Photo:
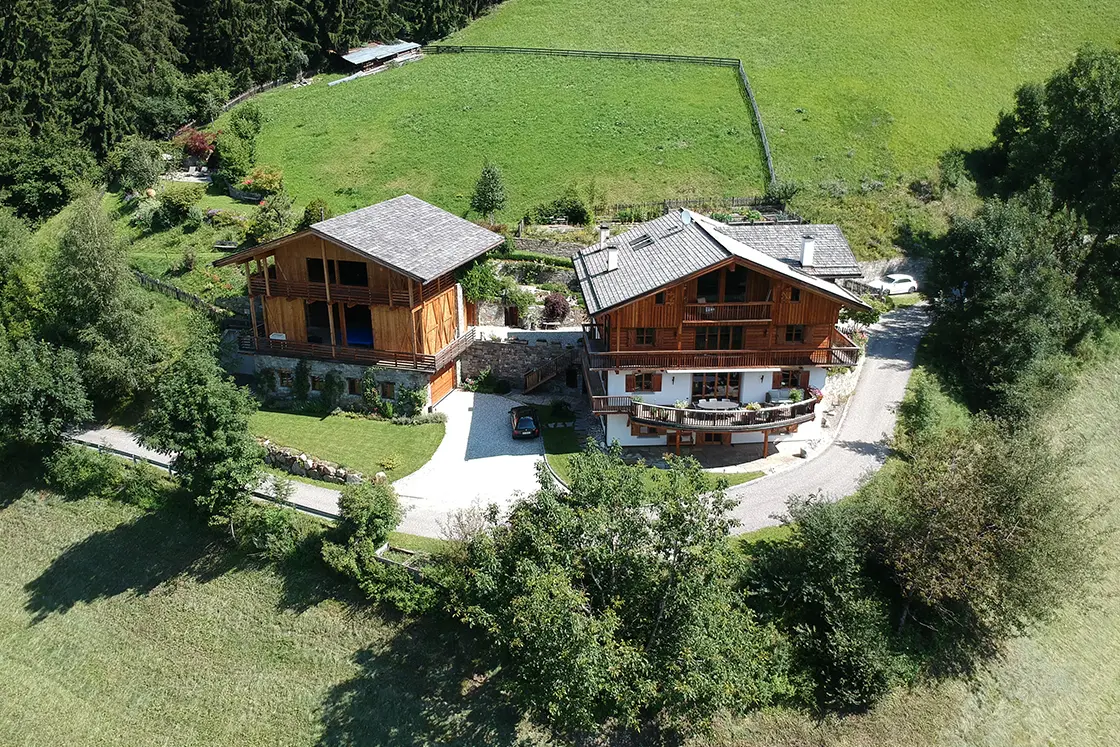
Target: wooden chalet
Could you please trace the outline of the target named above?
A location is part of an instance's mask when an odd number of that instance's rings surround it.
[[[604,229],[600,243],[575,256],[575,267],[591,320],[584,330],[584,375],[593,411],[604,419],[607,443],[618,440],[623,446],[762,443],[767,452],[771,438],[795,432],[798,426],[815,419],[816,393],[824,385],[828,367],[856,365],[859,347],[836,327],[840,309],[866,305],[833,281],[859,271],[849,247],[836,226],[770,225],[731,227],[681,209],[609,239]]]
[[[366,366],[382,369],[377,379],[405,386],[429,385],[429,402],[436,403],[456,385],[456,360],[474,338],[468,327],[455,271],[503,242],[503,237],[410,195],[405,195],[320,222],[304,230],[223,258],[215,266],[243,264],[247,278],[252,331],[240,341],[242,351],[256,356],[255,370],[269,368],[279,372],[279,385],[284,388],[296,358],[313,361],[312,375],[317,379],[330,370],[338,370],[349,380],[351,395]]]

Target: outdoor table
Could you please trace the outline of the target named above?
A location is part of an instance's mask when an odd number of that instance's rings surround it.
[[[723,411],[739,409],[739,403],[731,400],[701,399],[694,404],[698,409],[711,410],[723,410]]]

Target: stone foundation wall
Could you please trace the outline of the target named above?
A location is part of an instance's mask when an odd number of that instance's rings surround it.
[[[393,383],[398,396],[401,389],[406,388],[429,387],[429,375],[419,372],[376,367],[376,378],[379,383]],[[331,371],[338,371],[344,379],[356,379],[360,380],[368,367],[362,365],[329,361],[309,360],[311,376],[325,377]],[[255,371],[259,372],[266,369],[272,369],[275,373],[285,369],[294,372],[299,359],[268,355],[255,355],[254,360]],[[279,386],[278,377],[276,392],[279,397],[287,397],[291,395],[291,389]],[[343,400],[355,400],[359,397],[344,393]],[[319,392],[311,391],[309,397],[314,398],[319,396]]]
[[[465,352],[461,358],[463,379],[475,378],[488,367],[498,379],[507,381],[513,386],[518,388],[522,387],[524,374],[545,364],[571,347],[560,344],[537,344],[476,340]]]
[[[575,270],[530,262],[518,261],[498,261],[497,272],[498,276],[511,276],[520,284],[525,285],[536,286],[542,283],[556,283],[571,288],[575,281]]]

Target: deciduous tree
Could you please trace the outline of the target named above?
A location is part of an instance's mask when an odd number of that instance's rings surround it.
[[[471,208],[481,214],[487,216],[487,220],[492,223],[495,212],[501,211],[505,208],[507,201],[505,189],[501,174],[497,167],[486,160],[479,178],[476,183],[471,200]]]
[[[35,340],[20,340],[6,351],[7,342],[0,342],[0,445],[33,450],[58,446],[66,430],[91,418],[91,407],[84,388],[78,360],[72,351]]]

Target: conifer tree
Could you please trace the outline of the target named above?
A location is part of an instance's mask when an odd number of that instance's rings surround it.
[[[504,185],[500,172],[497,167],[486,160],[471,199],[471,208],[479,213],[486,215],[489,222],[493,223],[494,213],[505,208],[507,201]]]
[[[132,131],[141,60],[139,52],[129,41],[128,12],[122,7],[113,5],[109,0],[81,0],[72,7],[68,20],[69,35],[77,68],[74,84],[74,119],[83,129],[86,140],[99,155],[105,155],[119,138]]]

